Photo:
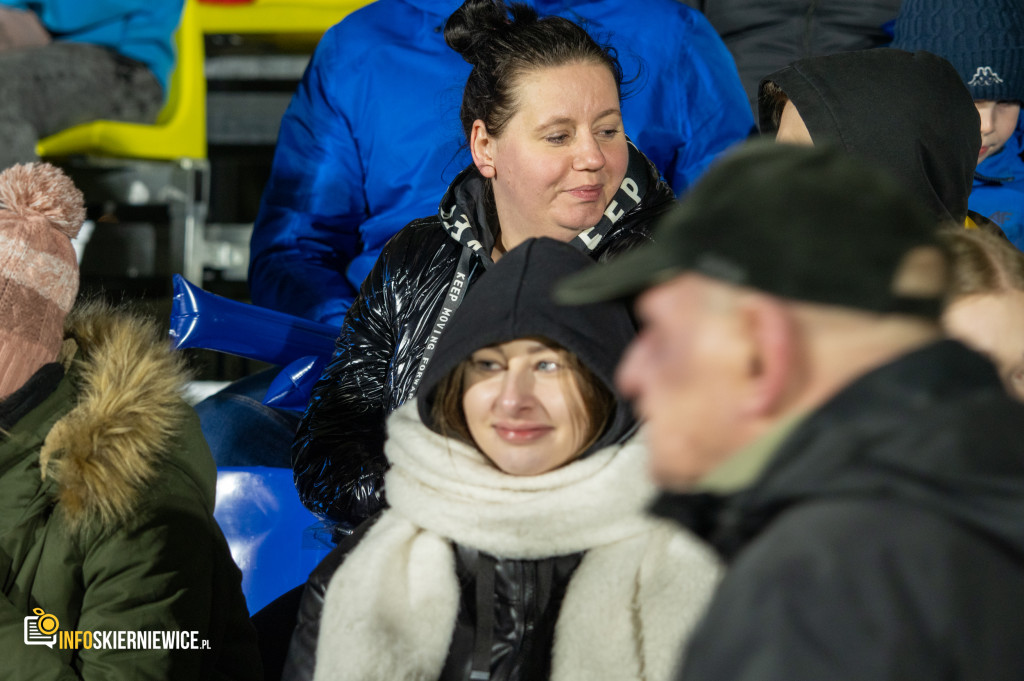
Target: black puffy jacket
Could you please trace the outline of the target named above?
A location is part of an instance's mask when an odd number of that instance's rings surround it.
[[[812,679],[999,680],[1020,679],[1024,664],[1024,531],[1024,459],[1020,436],[1024,407],[1007,396],[991,363],[957,342],[946,340],[917,349],[860,377],[806,417],[785,440],[754,484],[729,496],[668,496],[659,501],[657,511],[693,527],[731,564],[689,647],[679,681],[800,681]]]
[[[495,679],[547,679],[549,675],[555,625],[568,584],[584,554],[578,553],[538,560],[499,559],[456,544],[456,570],[461,589],[461,601],[446,664],[438,681],[459,681],[470,678],[470,669],[479,653],[475,649],[480,640],[488,640],[482,655]],[[321,615],[327,588],[334,574],[372,525],[370,520],[340,543],[311,574],[306,586],[283,677],[284,681],[311,681],[316,664]],[[490,636],[484,638],[478,628],[492,623],[486,618],[475,615],[483,603],[495,614]],[[483,582],[481,574],[491,575]]]
[[[383,451],[386,416],[414,395],[423,370],[425,350],[430,352],[464,292],[492,262],[489,256],[496,238],[487,220],[483,179],[472,165],[457,176],[441,202],[438,215],[413,221],[388,242],[346,317],[331,360],[314,389],[299,428],[292,454],[295,483],[305,506],[349,531],[383,507],[383,475],[388,466]],[[674,197],[670,187],[662,181],[656,167],[631,145],[627,175],[598,225],[574,238],[571,243],[601,261],[650,240],[651,223],[672,205]]]

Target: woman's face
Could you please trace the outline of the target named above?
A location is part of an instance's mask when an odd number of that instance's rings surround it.
[[[480,349],[472,354],[464,385],[463,410],[470,433],[478,448],[501,470],[511,475],[524,476],[538,475],[555,469],[574,460],[581,454],[588,428],[584,407],[574,371],[567,366],[565,351],[554,349],[536,340],[520,339]]]
[[[504,249],[509,250],[527,238],[546,236],[565,242],[598,222],[624,178],[628,162],[628,153],[615,80],[606,65],[592,63],[576,63],[527,71],[520,77],[516,94],[518,108],[499,137],[489,136],[481,119],[474,122],[470,143],[476,165],[484,176],[491,178]]]
[[[997,366],[1009,393],[1018,399],[1024,400],[1024,292],[1014,290],[1000,293],[967,295],[955,301],[944,311],[943,322],[948,334],[990,357]]]

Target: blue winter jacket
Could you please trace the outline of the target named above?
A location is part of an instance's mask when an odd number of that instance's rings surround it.
[[[180,21],[184,0],[0,0],[1,5],[34,12],[55,41],[63,41],[89,43],[107,47],[116,52],[145,64],[150,68],[166,92],[168,80],[175,61],[175,53],[172,41],[173,35]]]
[[[978,166],[968,207],[1000,225],[1007,236],[1018,248],[1024,250],[1024,157],[1024,117],[1023,115],[1014,134],[1000,152],[988,158]]]
[[[324,35],[283,119],[270,179],[267,184],[251,242],[250,289],[254,303],[338,326],[387,239],[413,219],[434,214],[449,182],[470,162],[458,116],[461,97],[471,66],[444,43],[443,24],[462,0],[379,0],[349,15]],[[540,14],[558,14],[586,25],[593,36],[616,47],[626,77],[637,79],[624,87],[623,111],[625,131],[662,172],[677,192],[690,185],[717,153],[752,132],[753,120],[731,56],[703,15],[675,0],[646,0],[642,5],[625,0],[532,0]]]

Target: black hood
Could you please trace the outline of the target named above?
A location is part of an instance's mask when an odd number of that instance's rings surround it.
[[[482,275],[469,292],[437,343],[435,354],[425,373],[418,395],[418,408],[422,421],[433,429],[431,410],[438,385],[459,363],[480,348],[526,337],[542,337],[553,341],[574,354],[616,397],[616,408],[604,432],[588,452],[624,440],[636,427],[630,406],[615,390],[613,378],[616,365],[636,332],[624,303],[606,303],[569,307],[555,305],[550,296],[554,284],[563,277],[592,265],[591,259],[568,244],[545,238],[528,240],[513,249]]]
[[[919,197],[938,219],[964,223],[981,141],[979,117],[970,94],[955,68],[945,60],[928,52],[909,52],[885,48],[801,59],[761,80],[759,103],[759,124],[762,134],[775,135],[780,105],[765,96],[765,83],[770,81],[779,86],[796,108],[816,143],[831,142],[895,173],[907,189]]]
[[[946,340],[924,347],[861,377],[812,414],[790,434],[758,481],[751,487],[727,498],[704,495],[665,495],[656,506],[657,513],[681,520],[710,541],[728,559],[787,508],[818,499],[894,499],[905,501],[980,532],[1018,555],[1024,556],[1024,406],[1008,397],[991,362],[956,341]]]

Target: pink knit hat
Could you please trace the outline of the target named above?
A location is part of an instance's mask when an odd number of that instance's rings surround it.
[[[62,171],[46,162],[12,166],[0,174],[0,401],[15,392],[42,366],[55,360],[62,344],[64,318],[74,303],[79,287],[78,267],[71,239],[77,235],[85,216],[83,195]]]

